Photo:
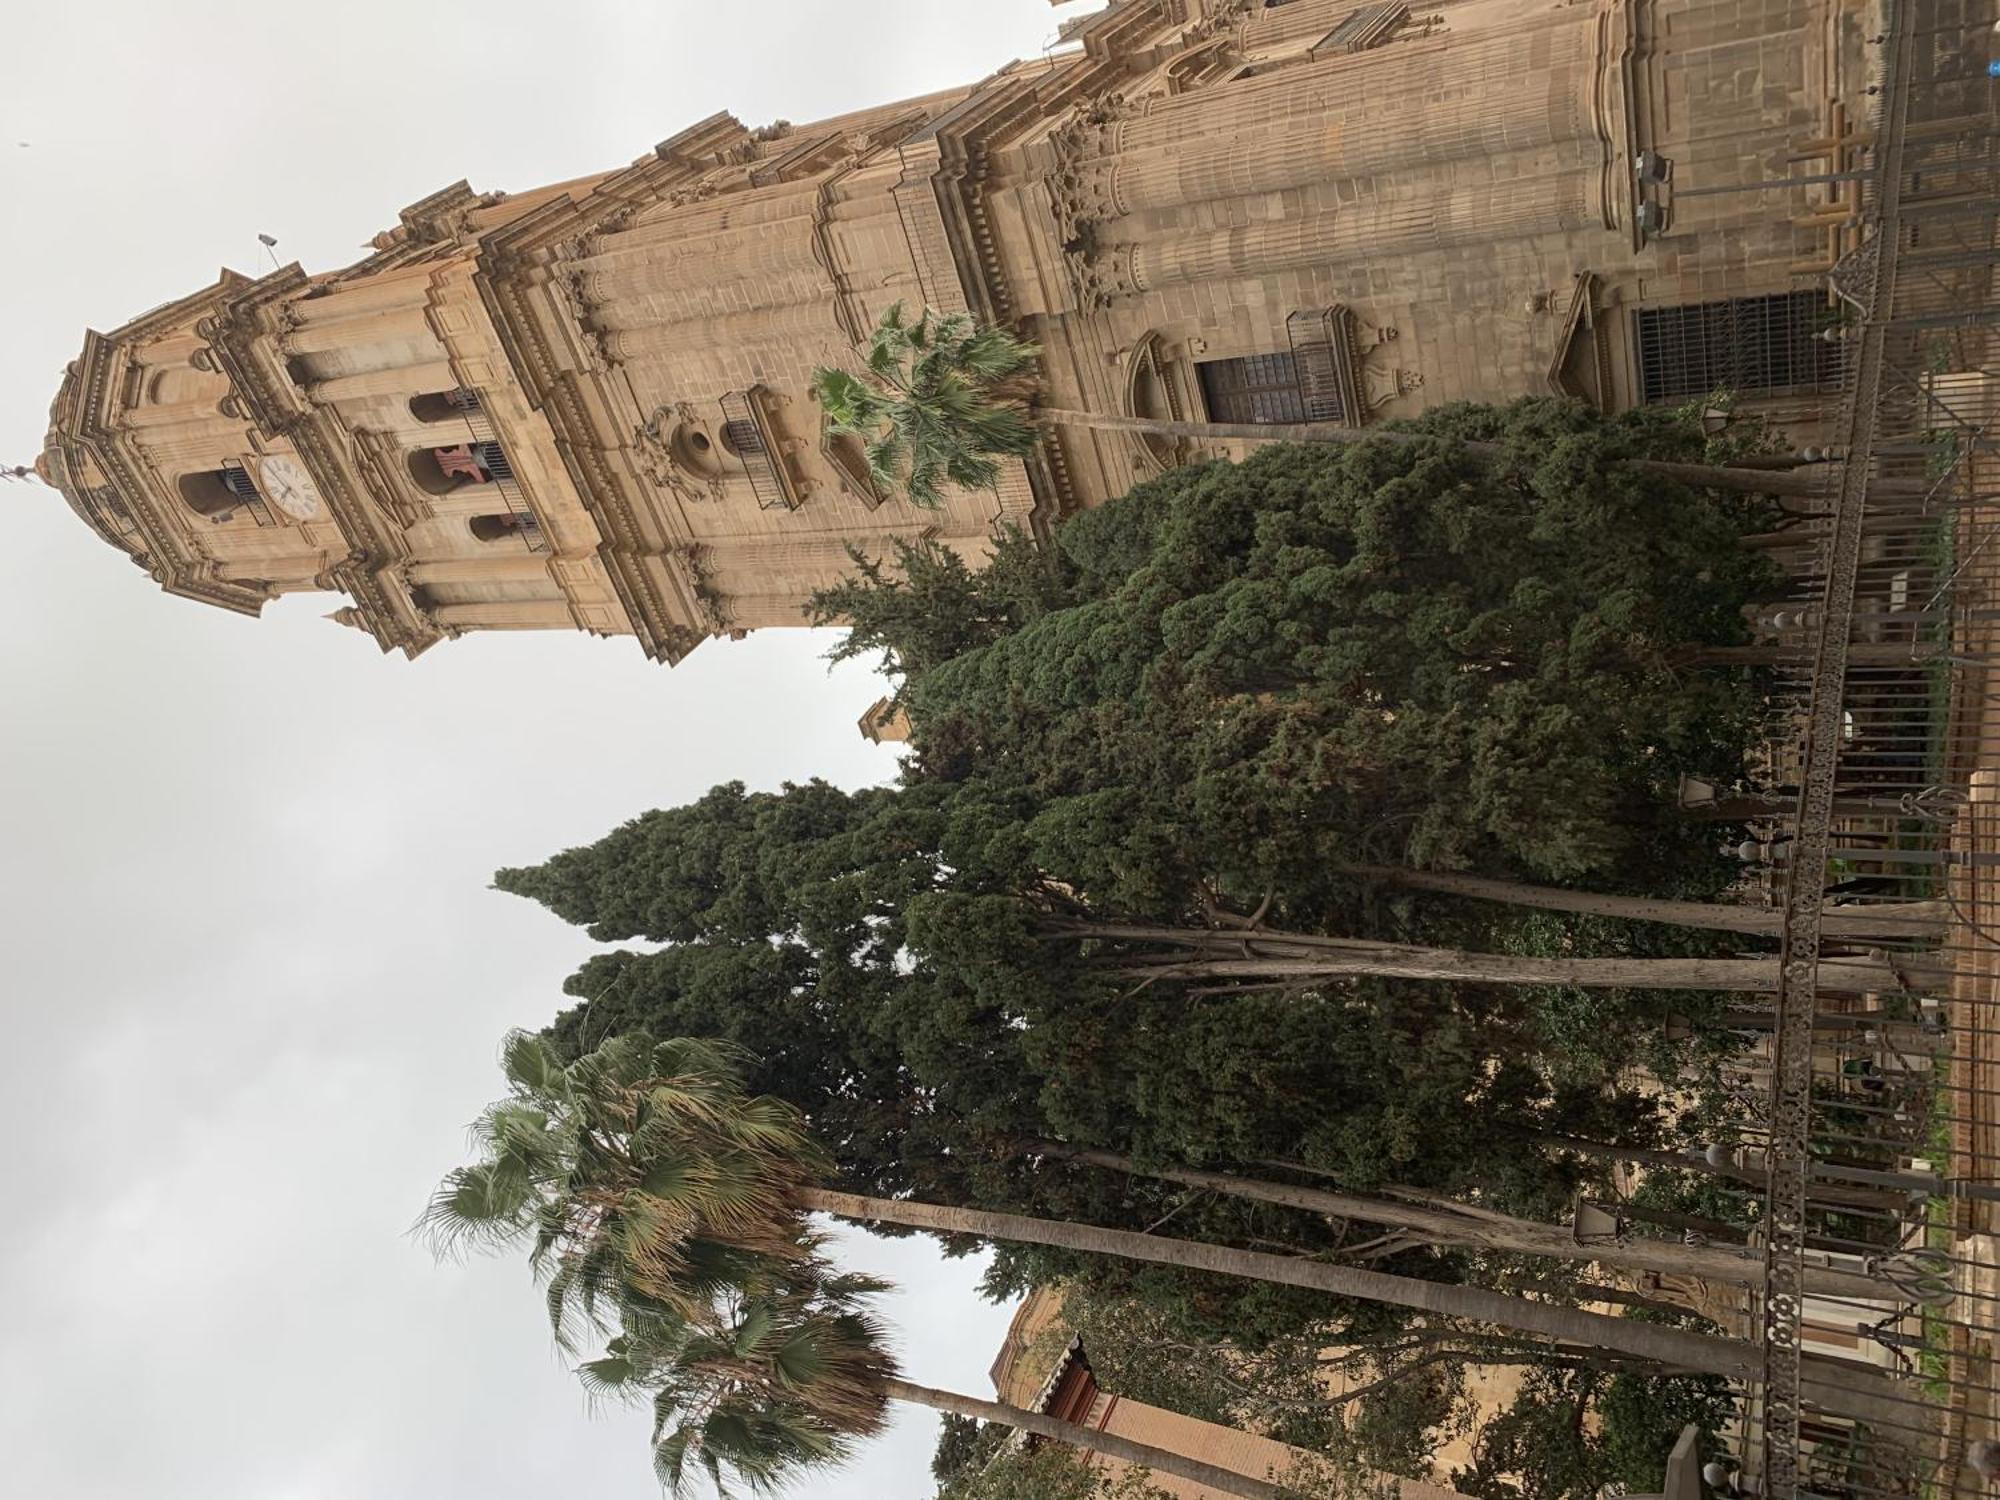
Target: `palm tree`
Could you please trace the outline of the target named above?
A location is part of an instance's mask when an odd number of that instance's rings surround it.
[[[691,1465],[698,1465],[724,1492],[732,1479],[759,1490],[836,1461],[850,1451],[854,1439],[880,1431],[890,1400],[968,1416],[1252,1500],[1278,1500],[1279,1485],[1017,1407],[927,1387],[902,1379],[884,1347],[885,1329],[865,1310],[865,1300],[889,1286],[872,1278],[838,1274],[816,1262],[814,1277],[739,1301],[728,1326],[692,1337],[672,1329],[648,1331],[643,1319],[612,1340],[603,1358],[588,1362],[578,1372],[593,1395],[647,1402],[652,1408],[655,1471],[672,1494],[684,1493]]]
[[[871,479],[884,490],[901,488],[916,505],[935,509],[943,503],[945,482],[967,489],[992,489],[998,482],[1003,458],[1027,456],[1038,443],[1037,430],[1017,402],[1006,398],[1007,385],[1033,366],[1038,350],[1000,329],[981,327],[969,313],[941,315],[926,310],[909,322],[900,301],[884,313],[864,354],[868,379],[835,368],[814,371],[813,388],[834,433],[861,438]]]
[[[1036,447],[1039,424],[1216,442],[1233,440],[1349,444],[1371,439],[1414,443],[1423,437],[1381,428],[1360,429],[1325,423],[1245,424],[1178,421],[1028,405],[1032,372],[1040,348],[1001,328],[981,326],[970,313],[939,314],[926,309],[911,323],[900,301],[883,313],[864,354],[866,376],[827,366],[814,370],[811,388],[829,418],[830,430],[862,439],[871,477],[883,489],[901,488],[920,507],[941,506],[945,481],[970,489],[993,488],[1003,459],[1024,457]],[[1694,486],[1776,496],[1824,497],[1824,477],[1775,467],[1701,464],[1634,458],[1623,462],[1660,477]],[[1465,442],[1466,453],[1489,459],[1500,453],[1497,443]]]
[[[572,1307],[605,1330],[609,1311],[642,1334],[650,1351],[739,1343],[744,1306],[775,1305],[769,1316],[811,1314],[826,1273],[806,1213],[1047,1247],[1300,1287],[1631,1356],[1666,1368],[1733,1379],[1754,1378],[1762,1353],[1756,1345],[1470,1287],[1440,1284],[1306,1259],[1025,1216],[848,1194],[814,1185],[827,1163],[794,1108],[744,1091],[739,1056],[718,1043],[620,1038],[565,1068],[539,1038],[516,1032],[502,1050],[511,1095],[488,1109],[473,1128],[481,1159],[448,1175],[419,1224],[440,1251],[530,1243],[530,1262],[545,1281],[553,1328],[567,1348]],[[668,1417],[656,1418],[667,1439],[686,1431],[688,1451],[715,1452],[751,1480],[766,1459],[779,1468],[837,1458],[842,1434],[868,1425],[869,1394],[820,1405],[784,1398],[785,1382],[774,1372],[759,1384],[695,1385],[668,1400]],[[1820,1406],[1864,1420],[1899,1407],[1899,1393],[1844,1366],[1839,1378],[1808,1374]],[[883,1365],[854,1357],[843,1368],[888,1397],[938,1405],[944,1394],[901,1382]],[[783,1428],[745,1425],[749,1389],[787,1421]],[[1152,1450],[1134,1462],[1191,1479],[1188,1459]],[[1099,1433],[1075,1428],[1059,1439],[1120,1458]],[[1279,1491],[1231,1476],[1223,1492],[1271,1500]],[[1033,1432],[1043,1419],[1019,1412],[1003,1420]],[[718,1447],[704,1447],[712,1417],[721,1422]],[[658,1356],[634,1366],[655,1373]]]
[[[895,1399],[992,1421],[1249,1500],[1280,1500],[1279,1486],[1121,1437],[902,1380],[862,1302],[884,1284],[833,1272],[804,1216],[810,1176],[827,1166],[794,1109],[744,1092],[737,1056],[718,1043],[617,1038],[566,1068],[537,1036],[516,1032],[502,1046],[509,1095],[484,1110],[472,1129],[479,1157],[447,1175],[417,1225],[439,1255],[527,1245],[560,1348],[575,1353],[583,1327],[609,1337],[602,1354],[579,1367],[587,1389],[599,1396],[643,1396],[653,1403],[655,1469],[679,1493],[693,1464],[721,1485],[729,1477],[762,1491],[801,1471],[837,1463],[859,1439],[880,1430],[885,1402]]]

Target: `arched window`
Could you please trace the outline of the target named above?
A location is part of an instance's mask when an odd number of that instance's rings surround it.
[[[414,419],[427,424],[441,422],[462,418],[465,413],[480,410],[480,402],[475,392],[462,388],[445,392],[429,393],[411,398],[408,406]]]
[[[539,523],[532,513],[523,511],[513,513],[480,515],[469,519],[469,529],[476,540],[487,543],[519,537],[528,543],[531,550],[536,550],[540,539]]]
[[[514,475],[501,444],[493,441],[481,441],[446,447],[420,449],[409,455],[408,466],[412,479],[425,492],[440,496],[469,485],[481,485],[514,480]]]
[[[178,488],[183,502],[197,514],[218,521],[229,519],[238,508],[248,508],[255,517],[263,513],[263,498],[250,474],[239,466],[228,465],[217,469],[186,474],[178,479]]]

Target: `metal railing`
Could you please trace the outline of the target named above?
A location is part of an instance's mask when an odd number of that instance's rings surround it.
[[[743,467],[759,506],[766,509],[797,508],[792,485],[783,470],[754,391],[733,391],[721,397],[724,444]]]
[[[1806,452],[1781,526],[1758,540],[1786,580],[1757,618],[1758,643],[1731,656],[1768,683],[1765,749],[1751,784],[1719,794],[1748,817],[1750,883],[1783,912],[1779,991],[1768,1008],[1732,1013],[1740,1045],[1718,1070],[1731,1122],[1688,1168],[1729,1211],[1710,1214],[1764,1250],[1764,1284],[1744,1310],[1745,1331],[1761,1336],[1763,1367],[1742,1382],[1727,1467],[1739,1492],[1778,1496],[1954,1496],[1986,1493],[1987,1442],[2000,1437],[2000,921],[2000,143],[1990,68],[1997,39],[1991,0],[1897,0],[1889,6],[1859,182],[1860,241],[1823,282],[1839,397],[1827,447]]]
[[[233,498],[236,508],[245,512],[260,528],[278,524],[254,479],[244,468],[233,466],[227,466],[217,472],[224,487]]]
[[[539,555],[551,551],[550,540],[515,473],[497,428],[473,391],[461,390],[446,394],[454,414],[433,424],[439,433],[463,430],[466,446],[471,449],[497,495],[496,511],[512,515],[520,524],[512,529],[526,551]]]

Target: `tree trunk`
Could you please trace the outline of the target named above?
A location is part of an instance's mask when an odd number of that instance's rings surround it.
[[[1160,1179],[1227,1195],[1342,1218],[1351,1218],[1405,1232],[1430,1243],[1602,1265],[1632,1272],[1650,1272],[1748,1287],[1763,1286],[1766,1270],[1762,1258],[1723,1249],[1647,1239],[1600,1245],[1579,1245],[1571,1230],[1490,1211],[1456,1212],[1440,1203],[1422,1205],[1185,1168],[1141,1168],[1131,1159],[1115,1153],[1043,1141],[1032,1145],[1045,1154],[1091,1166]],[[1816,1267],[1807,1269],[1807,1290],[1822,1295],[1858,1298],[1892,1296],[1893,1289],[1862,1274]]]
[[[1252,1500],[1281,1500],[1283,1492],[1277,1484],[1254,1478],[1167,1450],[1142,1444],[1117,1435],[1057,1419],[1040,1413],[891,1378],[885,1383],[890,1398],[985,1422],[996,1423],[1085,1452],[1118,1460],[1163,1475],[1189,1480],[1216,1492]]]
[[[1181,1269],[1300,1287],[1334,1296],[1385,1303],[1460,1321],[1485,1324],[1566,1344],[1626,1355],[1672,1370],[1754,1382],[1761,1373],[1762,1346],[1751,1341],[1710,1336],[1464,1286],[1450,1286],[1286,1256],[1012,1214],[869,1197],[809,1187],[798,1194],[801,1207],[850,1219],[1133,1260]],[[1814,1380],[1814,1399],[1820,1409],[1859,1420],[1908,1424],[1908,1400],[1895,1379],[1842,1365],[1839,1381]]]
[[[1695,647],[1678,658],[1683,664],[1693,666],[1770,666],[1811,662],[1813,646],[1808,640],[1794,644],[1772,643],[1752,645]],[[1948,656],[1946,643],[1914,641],[1904,642],[1853,642],[1847,647],[1850,665],[1881,666],[1914,665]]]
[[[1212,441],[1287,442],[1348,445],[1370,439],[1406,444],[1429,440],[1423,435],[1375,428],[1361,429],[1323,423],[1255,424],[1180,422],[1044,407],[1034,413],[1044,423],[1098,430]],[[1693,487],[1782,496],[1825,497],[1831,484],[1825,475],[1759,467],[1710,465],[1638,458],[1623,461],[1634,467]],[[1500,455],[1500,444],[1467,440],[1460,445],[1470,454],[1487,460]]]
[[[1294,983],[1317,979],[1365,975],[1442,982],[1774,993],[1779,983],[1779,958],[1559,958],[1495,954],[1289,933],[1059,922],[1048,929],[1058,935],[1194,950],[1195,957],[1122,953],[1109,956],[1108,966],[1123,977]],[[1920,989],[1943,979],[1932,962],[1906,954],[1821,960],[1817,980],[1821,991],[1855,993]]]
[[[1753,1378],[1760,1352],[1749,1342],[1710,1337],[1469,1287],[1445,1285],[1287,1256],[1025,1216],[861,1196],[809,1188],[800,1195],[804,1208],[848,1218],[1140,1261],[1182,1269],[1295,1286],[1336,1296],[1373,1301],[1625,1354],[1671,1368],[1735,1379]]]
[[[1590,1158],[1675,1170],[1684,1170],[1737,1182],[1761,1192],[1769,1188],[1768,1172],[1735,1166],[1715,1166],[1699,1156],[1641,1147],[1609,1144],[1536,1131],[1523,1131],[1523,1136]],[[1811,1198],[1820,1206],[1893,1210],[1907,1194],[1895,1190],[1854,1185],[1839,1177],[1828,1175],[1840,1169],[1814,1161],[1808,1164]]]
[[[1547,910],[1772,937],[1782,934],[1783,912],[1728,903],[1703,903],[1592,893],[1447,872],[1423,871],[1394,866],[1349,865],[1338,867],[1341,873],[1414,889]],[[1831,905],[1822,908],[1822,934],[1831,937],[1932,937],[1941,933],[1949,914],[1944,902],[1909,902],[1848,906]]]

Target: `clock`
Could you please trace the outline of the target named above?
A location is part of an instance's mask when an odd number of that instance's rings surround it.
[[[259,467],[259,486],[268,500],[289,516],[302,521],[311,520],[321,513],[321,497],[309,473],[297,459],[286,455],[276,455],[264,458]]]

